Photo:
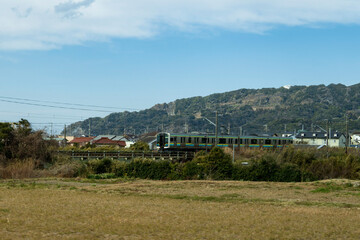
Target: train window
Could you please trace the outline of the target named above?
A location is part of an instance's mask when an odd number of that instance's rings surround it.
[[[219,140],[219,144],[225,144],[226,143],[226,139],[224,138],[220,138]]]
[[[177,137],[173,137],[173,142],[177,142]]]
[[[271,144],[271,140],[270,139],[266,139],[265,142],[265,144]]]
[[[281,144],[281,140],[278,140],[278,144],[280,145]]]
[[[238,143],[243,144],[243,139],[239,139],[240,142]]]
[[[289,143],[292,144],[293,144],[293,140],[290,140]]]
[[[262,144],[264,143],[264,140],[263,139],[259,139],[259,143]]]
[[[181,137],[181,143],[185,143],[185,137]]]
[[[215,139],[213,137],[211,140],[212,143],[215,143]]]
[[[173,136],[172,138],[171,136],[170,141],[173,142],[174,140]]]
[[[257,142],[257,139],[251,139],[250,143],[253,144],[257,144],[258,140]]]
[[[190,136],[188,139],[188,143],[191,143],[192,140]]]
[[[201,143],[207,143],[207,138],[202,138],[201,141]]]
[[[194,143],[199,143],[199,138],[194,138]]]
[[[249,139],[245,139],[244,142],[245,140],[245,144],[249,144]]]
[[[282,143],[285,144],[286,144],[286,140],[282,140]]]
[[[238,144],[238,139],[235,139],[235,144]]]

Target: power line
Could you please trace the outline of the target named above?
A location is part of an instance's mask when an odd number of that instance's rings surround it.
[[[83,116],[78,116],[70,115],[72,116],[67,115],[63,115],[47,113],[39,113],[27,112],[23,112],[5,111],[0,111],[0,113],[6,113],[15,114],[23,116],[32,117],[39,116],[37,117],[43,116],[41,117],[56,118],[73,119],[77,119],[85,117]]]
[[[61,109],[78,110],[84,111],[101,112],[108,113],[112,113],[115,111],[101,110],[92,109],[82,108],[77,108],[71,107],[57,106],[51,105],[39,104],[33,103],[21,102],[8,100],[0,99],[1,102],[4,102],[13,103],[26,105],[37,106],[44,107],[57,108]]]
[[[142,109],[129,108],[125,108],[105,106],[93,105],[84,104],[72,103],[64,102],[50,101],[38,100],[22,98],[8,97],[4,96],[0,96],[0,98],[5,99],[17,100],[35,102],[46,103],[59,104],[64,105],[68,105],[84,107],[104,108],[109,109],[128,110],[132,110],[137,111]],[[76,110],[78,110],[77,108]]]

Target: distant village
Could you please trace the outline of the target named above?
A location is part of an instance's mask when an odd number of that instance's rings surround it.
[[[346,134],[336,131],[331,132],[321,131],[311,131],[299,130],[297,133],[291,132],[276,134],[278,133],[270,134],[252,134],[251,136],[269,137],[273,136],[284,137],[290,137],[294,139],[294,144],[299,145],[316,147],[320,148],[325,146],[334,147],[360,147],[360,132],[355,132],[349,133],[349,137],[347,142]],[[133,144],[139,141],[147,143],[150,150],[156,149],[156,136],[158,132],[151,132],[140,136],[130,135],[109,135],[87,136],[76,137],[72,136],[65,136],[61,135],[51,138],[53,140],[58,141],[60,146],[69,146],[82,147],[89,146],[93,147],[112,146],[116,148],[128,148]],[[45,138],[50,139],[49,137]]]

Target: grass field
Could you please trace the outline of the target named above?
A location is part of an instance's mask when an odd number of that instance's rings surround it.
[[[71,179],[31,179],[27,180],[0,180],[0,239],[7,239],[360,239],[360,182],[344,180],[337,180],[307,183],[277,183],[255,182],[213,181],[156,181],[115,179],[105,180]]]

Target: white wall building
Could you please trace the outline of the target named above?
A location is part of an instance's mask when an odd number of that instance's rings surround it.
[[[329,147],[345,147],[346,142],[346,138],[344,134],[337,132],[330,133],[328,137],[326,132],[300,132],[296,135],[295,140],[295,144],[304,144],[316,146],[327,145],[327,141]]]

